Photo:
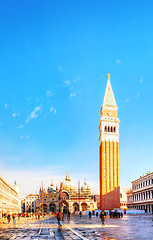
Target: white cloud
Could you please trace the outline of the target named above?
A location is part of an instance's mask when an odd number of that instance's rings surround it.
[[[28,135],[26,136],[20,136],[20,139],[23,139],[21,140],[25,139],[29,139],[31,137]]]
[[[14,113],[13,112],[12,117],[16,117],[20,115],[20,113]]]
[[[37,118],[38,114],[37,116],[37,112],[41,111],[40,110],[40,106],[36,106],[34,110],[34,112],[33,110],[30,114],[30,116],[33,120],[33,118]]]
[[[70,80],[66,80],[65,82],[64,80],[64,85],[67,86],[71,85],[70,84]]]
[[[51,107],[50,110],[50,112],[54,112],[56,115],[56,109],[53,107]]]
[[[22,129],[20,128],[22,128],[25,126],[21,124],[16,128]]]
[[[141,84],[143,82],[143,78],[141,76],[140,81]]]
[[[137,93],[136,98],[139,98],[140,97],[140,93]]]
[[[9,106],[6,102],[4,105],[4,109],[7,110]]]
[[[62,72],[63,68],[62,70],[62,66],[59,66],[58,64],[57,69],[59,72]]]
[[[122,62],[118,59],[115,61],[117,62],[115,63],[120,65],[121,63]]]
[[[47,98],[53,96],[55,94],[51,91],[49,90],[47,91],[46,92],[46,96]]]
[[[70,98],[75,97],[76,97],[76,93],[74,92],[70,94]]]
[[[26,123],[26,124],[30,122],[31,119],[36,119],[38,117],[38,113],[40,113],[41,107],[39,106],[37,106],[33,109],[35,110],[31,112],[29,117],[27,118]]]
[[[30,119],[29,116],[26,121],[26,124],[29,123]]]
[[[126,98],[125,101],[127,103],[131,100],[128,98]]]
[[[76,82],[80,81],[81,79],[79,75],[77,75],[73,81]]]

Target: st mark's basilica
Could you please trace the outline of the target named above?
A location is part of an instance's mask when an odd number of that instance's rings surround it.
[[[39,196],[37,200],[36,201],[36,212],[39,213],[43,211],[44,213],[55,212],[59,211],[59,207],[61,211],[66,213],[66,212],[70,211],[72,213],[79,211],[89,210],[91,211],[95,209],[97,209],[97,202],[94,195],[91,194],[91,190],[86,181],[86,179],[83,186],[81,188],[78,183],[78,189],[76,189],[69,175],[66,174],[65,180],[60,184],[60,189],[54,186],[53,181],[51,183],[47,190],[41,188],[39,192]],[[43,205],[43,210],[42,208]]]

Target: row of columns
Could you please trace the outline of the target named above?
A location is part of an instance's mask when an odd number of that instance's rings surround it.
[[[133,201],[137,201],[142,200],[152,199],[153,197],[153,191],[152,190],[150,191],[146,191],[141,193],[135,194],[133,196]]]
[[[146,213],[153,213],[153,205],[149,204],[147,205],[142,205],[134,206],[132,207],[138,210],[145,210]]]

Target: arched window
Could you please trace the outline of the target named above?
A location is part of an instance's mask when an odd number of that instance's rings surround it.
[[[116,132],[116,127],[114,127],[114,132]]]
[[[110,127],[108,125],[108,132],[110,132]]]
[[[111,132],[113,132],[113,127],[111,125]]]
[[[103,131],[107,132],[107,126],[105,126],[105,130]]]

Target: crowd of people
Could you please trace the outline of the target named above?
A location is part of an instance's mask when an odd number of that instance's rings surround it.
[[[105,225],[105,219],[107,214],[107,217],[114,218],[118,218],[123,217],[123,216],[122,212],[118,212],[117,210],[113,211],[109,211],[109,214],[102,210],[99,215],[98,210],[96,213],[93,211],[89,211],[89,218],[93,217],[92,216],[92,215],[96,215],[96,217],[100,217],[102,225],[102,226]],[[58,222],[58,226],[60,230],[62,227],[62,221],[64,221],[64,214],[62,212],[58,212],[57,214],[56,212],[56,217]],[[67,216],[67,220],[70,220],[70,213],[68,210]],[[80,218],[82,217],[82,213],[80,210],[79,214]]]
[[[111,210],[109,214],[110,216],[110,218],[118,218],[123,217],[123,213],[121,212],[119,212],[115,210],[115,211],[112,212]]]
[[[7,220],[8,225],[11,221],[12,220],[14,224],[16,224],[16,220],[20,220],[21,217],[32,218],[38,220],[43,217],[44,218],[46,214],[44,213],[43,215],[38,213],[21,213],[15,214],[17,213],[9,214],[10,213],[6,214],[8,213],[3,214],[3,212],[1,216],[0,220],[1,219],[0,223],[6,223],[5,219],[6,220]]]
[[[2,212],[2,219],[7,219],[8,225],[11,221],[12,218],[14,224],[16,224],[16,219],[18,218],[19,221],[22,214],[21,213],[15,214],[17,213],[9,214],[3,214]],[[3,223],[4,223],[4,222],[3,221]]]
[[[15,226],[16,222],[16,219],[20,220],[20,217],[32,217],[39,220],[39,219],[43,217],[44,218],[46,214],[44,213],[43,215],[38,213],[21,213],[15,214],[16,213],[12,214],[2,214],[2,218],[3,218],[7,219],[8,225],[11,221],[12,220]],[[62,222],[63,222],[65,217],[67,217],[67,220],[70,220],[71,214],[69,210],[65,215],[61,212],[53,213],[48,214],[51,215],[56,216],[58,223],[58,228],[61,229],[62,227]],[[89,214],[89,220],[94,214],[96,217],[100,217],[102,225],[102,226],[105,225],[106,212],[102,210],[100,213],[100,215],[98,211],[95,213],[95,211],[89,211],[88,216]],[[109,215],[107,212],[107,216],[109,216],[111,218],[118,218],[123,217],[123,216],[122,212],[118,212],[117,210],[113,211],[109,211]],[[80,210],[79,214],[80,218],[82,217],[82,213]]]

